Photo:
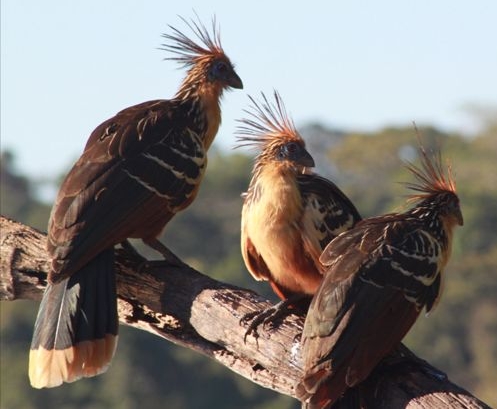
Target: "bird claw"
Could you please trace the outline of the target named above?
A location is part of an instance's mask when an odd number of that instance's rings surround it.
[[[244,343],[246,343],[247,337],[252,334],[256,340],[259,336],[257,328],[262,324],[263,330],[266,330],[268,324],[274,327],[275,325],[275,321],[280,318],[288,312],[288,302],[284,301],[281,301],[275,305],[265,309],[253,311],[246,314],[240,319],[240,325],[243,325],[249,323],[246,331],[244,335]]]

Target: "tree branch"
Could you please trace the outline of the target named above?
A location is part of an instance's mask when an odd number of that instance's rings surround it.
[[[173,342],[201,353],[215,360],[237,373],[262,386],[290,396],[294,396],[294,386],[302,373],[300,353],[300,338],[304,317],[293,315],[288,316],[277,329],[259,330],[259,339],[249,336],[244,343],[245,328],[238,323],[243,315],[271,304],[253,292],[216,281],[187,266],[180,268],[158,261],[147,262],[144,258],[128,249],[117,249],[116,261],[119,317],[122,323],[147,331]],[[485,404],[460,387],[452,383],[437,370],[415,356],[403,346],[374,371],[370,378],[354,393],[360,393],[361,400],[368,403],[368,407],[387,408],[489,408]],[[45,248],[46,236],[28,226],[0,217],[0,300],[31,299],[40,301],[46,282],[46,274],[49,264]]]

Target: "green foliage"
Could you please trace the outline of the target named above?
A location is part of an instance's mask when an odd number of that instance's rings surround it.
[[[27,177],[18,174],[15,165],[15,160],[14,155],[10,152],[6,151],[1,153],[0,160],[0,209],[2,215],[20,220],[31,226],[42,230],[46,230],[47,219],[50,211],[50,207],[41,203],[34,198],[32,184]]]
[[[451,379],[472,391],[490,404],[497,404],[494,386],[497,382],[497,246],[497,164],[497,130],[493,127],[482,132],[481,136],[471,139],[458,135],[450,135],[433,128],[420,129],[421,138],[427,147],[441,147],[444,155],[453,165],[466,224],[456,232],[452,260],[446,271],[445,290],[440,304],[428,318],[421,317],[407,338],[408,345],[421,356],[447,372]],[[118,349],[111,368],[105,375],[50,390],[37,391],[29,387],[27,376],[27,359],[32,328],[37,306],[32,302],[1,303],[1,321],[0,408],[105,408],[110,407],[131,408],[230,408],[283,409],[300,407],[296,401],[261,388],[208,359],[190,351],[167,343],[149,334],[122,326]],[[206,178],[196,202],[169,224],[162,239],[170,248],[192,265],[220,280],[256,290],[269,297],[270,291],[266,283],[256,283],[244,267],[239,248],[241,193],[247,188],[252,160],[240,152],[228,153],[213,151],[211,155]],[[309,141],[311,146],[332,146],[325,161],[318,164],[318,169],[334,168],[333,177],[366,217],[403,209],[406,190],[402,183],[413,180],[401,164],[404,159],[415,160],[416,131],[411,126],[404,128],[388,128],[374,134],[334,134],[321,127],[308,133],[321,140]],[[15,171],[13,156],[4,152],[2,156],[2,213],[45,230],[49,208],[35,199],[32,182]],[[150,258],[158,256],[143,249]]]

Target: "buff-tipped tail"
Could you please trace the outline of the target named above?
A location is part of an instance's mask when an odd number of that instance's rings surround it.
[[[72,347],[62,350],[52,349],[48,350],[40,346],[38,349],[30,351],[30,357],[29,376],[32,388],[47,388],[59,386],[64,382],[73,382],[83,377],[92,377],[105,372],[109,366],[113,356],[117,343],[117,336],[111,335],[106,335],[105,338],[92,341],[84,341]]]
[[[118,324],[115,282],[113,267],[113,249],[102,253],[82,269],[70,277],[58,283],[48,285],[41,304],[35,326],[29,360],[29,376],[31,384],[34,388],[56,387],[65,382],[72,382],[84,377],[91,377],[106,372],[116,348]]]

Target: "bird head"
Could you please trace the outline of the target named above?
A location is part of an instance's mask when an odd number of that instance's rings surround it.
[[[305,147],[305,142],[295,128],[292,120],[288,115],[280,95],[275,90],[274,95],[274,102],[269,102],[266,96],[262,93],[262,102],[258,102],[249,95],[252,104],[249,110],[245,110],[249,117],[239,120],[241,124],[238,128],[237,147],[246,146],[255,146],[259,151],[256,161],[256,166],[271,163],[293,169],[300,173],[304,172],[306,168],[310,168],[315,166],[314,160]]]
[[[243,85],[242,81],[235,71],[234,67],[228,57],[223,50],[221,44],[219,30],[214,17],[212,21],[212,26],[210,31],[199,21],[191,20],[191,23],[185,19],[180,17],[191,31],[198,42],[194,41],[178,29],[172,26],[169,26],[173,34],[164,34],[162,35],[168,42],[162,45],[161,49],[172,53],[175,55],[167,58],[180,63],[182,67],[188,68],[188,74],[184,80],[179,93],[185,93],[188,95],[192,88],[201,85],[209,85],[215,88],[220,93],[227,88],[233,88],[242,89]]]
[[[216,58],[211,58],[208,63],[207,72],[207,78],[209,82],[215,83],[219,83],[224,89],[229,87],[239,89],[243,89],[243,84],[240,78],[236,73],[233,66],[229,60],[225,55],[221,55]]]
[[[421,202],[429,206],[436,207],[440,216],[444,223],[450,227],[457,225],[463,225],[463,218],[460,206],[460,201],[456,191],[455,181],[450,164],[445,168],[442,163],[442,159],[440,151],[428,154],[420,142],[419,153],[421,165],[417,166],[410,162],[406,163],[407,169],[415,176],[416,182],[405,185],[416,193],[409,196],[409,201]]]
[[[460,202],[458,196],[454,193],[448,192],[445,194],[440,194],[436,199],[438,202],[441,217],[450,225],[453,226],[457,225],[461,226],[464,224],[462,212],[460,206]]]

